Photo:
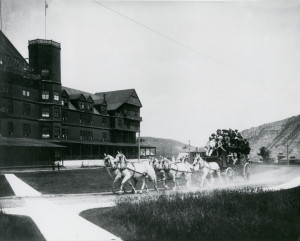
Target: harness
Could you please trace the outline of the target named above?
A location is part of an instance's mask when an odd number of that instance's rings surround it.
[[[187,173],[193,173],[190,171],[191,172],[187,171],[180,171],[178,168],[177,164],[176,163],[170,163],[169,162],[168,167],[167,169],[163,169],[167,172],[169,172],[171,170],[176,171],[175,176],[178,172]],[[169,167],[173,164],[176,166],[176,169]]]
[[[126,163],[126,167],[124,168],[122,168],[124,169],[120,171],[124,171],[126,169],[130,170],[128,171],[133,171],[132,178],[135,174],[136,173],[146,176],[148,175],[144,172],[145,173],[143,173],[136,171],[136,167],[135,167],[134,163],[131,163],[134,169],[129,168]]]
[[[212,169],[209,163],[207,162],[206,162],[209,166],[209,167],[202,165],[204,166],[200,166],[199,162],[198,165],[199,163],[199,169],[203,169],[206,168],[210,170],[218,172],[219,171],[221,170]]]

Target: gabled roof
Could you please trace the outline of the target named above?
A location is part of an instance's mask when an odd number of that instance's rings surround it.
[[[93,94],[86,92],[70,88],[62,86],[62,91],[65,91],[69,96],[74,95],[78,95],[83,94],[86,99],[90,98],[89,97],[95,102],[99,102],[103,101],[103,98],[94,94]]]
[[[99,96],[101,96],[103,99],[105,94],[105,98],[108,104],[108,110],[115,110],[121,106],[122,105],[126,103],[140,107],[142,107],[142,105],[139,99],[135,90],[136,89],[128,89],[124,90],[120,90],[107,92],[99,92],[95,94]]]
[[[93,101],[95,106],[96,105],[102,105],[100,104],[107,105],[107,110],[115,110],[118,108],[122,105],[126,103],[140,107],[142,107],[142,105],[135,90],[136,89],[130,89],[113,91],[105,92],[99,92],[95,94],[93,94],[86,92],[66,87],[62,86],[62,90],[66,92],[70,97],[74,98],[78,98],[81,94],[87,99],[90,97]]]
[[[89,95],[86,99],[88,102],[93,103],[94,103],[94,102],[91,96]]]
[[[61,96],[65,96],[69,97],[69,95],[66,90],[63,89],[61,92]]]
[[[69,95],[69,99],[72,100],[77,100],[77,99],[81,100],[86,101],[86,99],[84,95],[79,93],[80,94],[75,94]]]
[[[9,71],[19,74],[24,75],[25,73],[28,74],[30,69],[29,65],[23,57],[18,51],[4,34],[0,29],[0,68]],[[32,75],[32,79],[33,78],[37,77],[34,75]]]

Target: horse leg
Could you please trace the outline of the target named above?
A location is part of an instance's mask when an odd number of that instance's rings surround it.
[[[176,190],[177,186],[176,179],[176,175],[171,173],[170,171],[170,173],[171,177],[173,182],[174,182],[174,185],[173,190]]]
[[[114,187],[116,182],[121,178],[121,174],[118,174],[115,178],[113,182],[112,188],[112,192],[115,193],[115,188]]]
[[[217,170],[218,180],[219,178],[219,183],[222,184],[223,182],[222,183],[222,179],[221,175],[220,170]]]
[[[121,183],[120,192],[122,192],[124,184],[129,181],[129,180],[131,177],[132,176],[128,175],[124,177]],[[135,191],[134,187],[132,185],[132,187],[134,190]]]
[[[141,190],[139,192],[141,195],[145,186],[145,180],[146,182],[145,177],[142,177],[142,183]],[[148,188],[147,187],[147,189],[148,189]]]
[[[214,173],[212,173],[211,176],[211,186],[214,187],[214,175],[213,177]]]
[[[208,173],[209,172],[205,171],[204,172],[201,179],[200,187],[203,187],[204,183],[204,181]]]
[[[135,188],[137,183],[137,181],[138,180],[134,179],[133,178],[134,184],[132,184],[131,180],[128,180],[128,182],[132,189],[131,193],[135,194],[136,192]],[[124,186],[123,188],[124,194],[126,192]]]
[[[191,180],[192,182],[191,178],[192,180],[191,176],[192,177],[191,173],[186,173],[185,176],[186,182],[186,186],[189,188],[191,185]]]
[[[164,171],[162,174],[162,177],[163,185],[165,189],[169,189],[169,188],[166,183],[167,181],[166,175]]]

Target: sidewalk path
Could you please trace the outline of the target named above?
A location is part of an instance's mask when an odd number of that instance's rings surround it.
[[[27,184],[12,174],[4,174],[16,195],[16,196],[21,197],[25,203],[25,207],[21,207],[10,209],[4,209],[5,213],[12,214],[19,214],[31,217],[38,227],[46,240],[51,241],[57,241],[61,240],[64,241],[79,240],[77,241],[94,240],[104,241],[111,240],[122,240],[105,230],[95,225],[78,215],[78,208],[67,208],[55,204],[49,201],[38,192]],[[86,205],[86,208],[100,207],[104,204],[99,203],[99,205]],[[113,203],[106,204],[109,206],[115,205]]]

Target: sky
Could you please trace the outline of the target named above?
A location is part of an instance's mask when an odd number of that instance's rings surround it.
[[[62,85],[91,93],[134,88],[142,103],[141,115],[143,119],[141,126],[141,136],[148,136],[175,139],[196,146],[203,146],[207,140],[209,135],[219,129],[229,128],[242,130],[300,114],[299,102],[300,98],[300,1],[134,1],[105,1],[75,0],[47,0],[46,38],[61,43]],[[28,40],[45,37],[45,0],[2,0],[2,30],[24,57],[28,58]]]

